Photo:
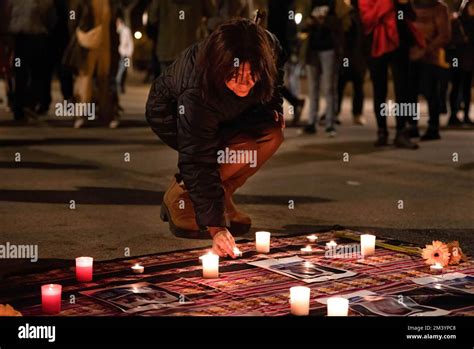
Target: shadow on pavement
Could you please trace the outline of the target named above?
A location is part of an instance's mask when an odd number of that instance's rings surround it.
[[[474,162],[468,162],[470,163],[466,163],[455,168],[458,170],[463,171],[469,171],[474,170]]]
[[[165,144],[156,139],[131,139],[109,138],[110,139],[102,138],[95,138],[81,137],[83,138],[70,138],[55,138],[33,139],[13,139],[0,141],[0,146],[32,146],[55,145],[80,145],[78,146],[97,145],[147,145],[160,146]]]
[[[164,193],[163,191],[154,191],[150,190],[106,187],[79,187],[78,190],[12,190],[6,189],[0,190],[0,201],[17,202],[43,203],[58,204],[67,204],[71,200],[75,200],[76,204],[101,205],[160,205],[162,201]],[[294,200],[301,203],[317,203],[330,202],[331,200],[315,197],[308,196],[254,195],[235,195],[236,202],[242,204],[268,205],[270,204],[279,205],[283,204],[287,205],[289,200]]]
[[[348,153],[350,156],[364,154],[376,153],[396,149],[389,147],[374,147],[373,142],[371,141],[355,141],[353,142],[341,142],[319,143],[313,143],[300,146],[297,150],[293,151],[276,154],[271,160],[270,166],[275,167],[286,167],[290,164],[303,164],[308,162],[323,161],[343,160],[344,153]]]
[[[99,167],[91,165],[71,164],[63,164],[36,162],[32,162],[24,161],[20,162],[2,161],[0,164],[0,169],[19,169],[23,168],[30,169],[34,169],[57,170],[65,170],[69,169],[80,170],[97,170]]]
[[[32,121],[28,123],[11,120],[4,120],[0,121],[0,127],[32,127],[39,126],[60,127],[73,128],[73,120],[41,119],[40,117],[39,122]],[[121,120],[119,128],[130,128],[149,127],[149,126],[145,119],[144,112],[143,115],[143,120],[131,120],[133,119],[125,120]],[[93,122],[85,125],[83,128],[94,128],[105,127]]]

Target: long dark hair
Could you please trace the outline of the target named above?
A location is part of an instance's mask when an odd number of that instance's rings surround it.
[[[205,100],[214,95],[220,96],[225,86],[225,82],[238,75],[246,61],[250,64],[252,74],[257,82],[253,88],[253,96],[261,102],[266,102],[271,99],[278,75],[276,47],[269,34],[265,29],[248,19],[234,19],[220,25],[204,42],[197,58],[197,67],[202,77],[202,93]]]

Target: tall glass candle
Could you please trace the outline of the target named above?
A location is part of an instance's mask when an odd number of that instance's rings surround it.
[[[332,297],[327,299],[327,315],[330,316],[347,316],[348,314],[348,307],[349,303],[348,299],[340,297]]]
[[[61,310],[61,302],[62,286],[58,284],[49,284],[41,286],[42,311],[45,314],[58,314]]]
[[[367,234],[363,234],[360,236],[361,246],[361,253],[363,257],[373,255],[375,254],[375,245],[376,237],[373,235]]]
[[[303,286],[296,286],[290,288],[290,296],[291,314],[299,316],[304,316],[309,314],[310,294],[310,288]]]
[[[256,237],[256,248],[257,252],[262,253],[269,253],[270,251],[270,241],[271,233],[269,232],[263,231],[259,231],[255,233]]]
[[[203,273],[203,277],[206,278],[218,278],[219,276],[219,256],[215,254],[209,253],[207,254],[200,257],[200,258],[202,262]]]
[[[78,282],[88,282],[92,281],[93,277],[93,258],[91,257],[79,257],[77,258],[76,259],[76,278]]]

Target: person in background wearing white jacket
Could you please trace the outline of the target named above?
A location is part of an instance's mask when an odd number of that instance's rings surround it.
[[[122,82],[123,78],[128,66],[130,66],[131,58],[133,53],[134,47],[132,34],[130,28],[126,26],[124,22],[123,17],[119,15],[116,22],[117,24],[117,32],[119,36],[119,47],[118,49],[120,57],[117,73],[116,80],[117,89],[117,93],[122,90]],[[114,120],[110,125],[111,128],[116,128],[118,125],[118,120]]]

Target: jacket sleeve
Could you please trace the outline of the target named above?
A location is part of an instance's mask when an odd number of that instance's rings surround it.
[[[186,188],[193,203],[197,223],[200,227],[213,226],[226,227],[224,211],[224,191],[222,187],[217,159],[217,153],[219,145],[219,139],[218,135],[219,123],[218,114],[203,102],[198,91],[189,89],[178,98],[178,109],[181,113],[178,117],[178,149],[179,153],[178,166]]]
[[[169,66],[166,71],[153,81],[147,100],[145,113],[147,122],[148,122],[155,134],[160,135],[161,134],[176,135],[176,122],[175,118],[176,112],[175,107],[175,103],[173,103],[173,88],[176,84],[173,80],[173,75],[167,72],[174,66]]]

